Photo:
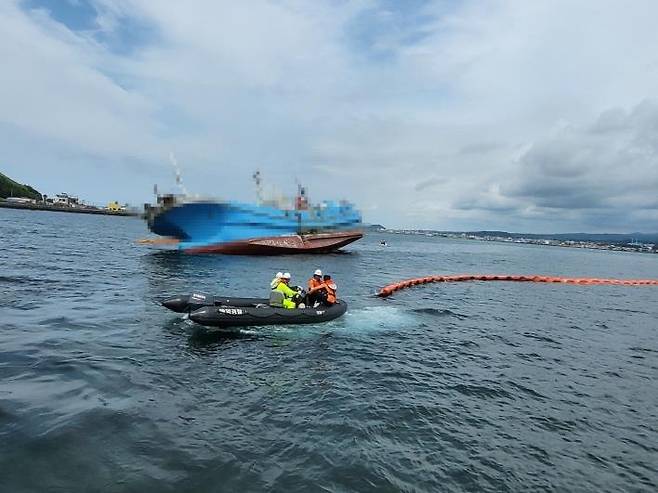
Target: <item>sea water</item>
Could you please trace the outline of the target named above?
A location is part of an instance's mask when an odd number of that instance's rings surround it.
[[[658,287],[590,286],[498,282],[444,283],[414,287],[382,300],[373,294],[386,283],[417,276],[465,273],[563,275],[579,277],[658,278],[658,255],[614,252],[371,233],[341,253],[322,256],[259,257],[191,255],[141,246],[134,241],[147,234],[139,219],[0,209],[0,491],[190,491],[656,491],[658,476]],[[203,328],[159,306],[160,299],[197,290],[225,296],[265,296],[275,271],[291,271],[294,283],[303,284],[317,267],[332,275],[350,308],[344,317],[323,325],[250,328],[229,336]]]

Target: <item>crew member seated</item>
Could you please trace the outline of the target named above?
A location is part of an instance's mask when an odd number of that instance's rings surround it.
[[[270,285],[272,290],[273,290],[277,287],[280,282],[283,275],[283,273],[281,272],[277,272],[275,278],[271,281]]]
[[[308,288],[306,300],[309,306],[316,306],[320,303],[323,302],[326,297],[326,291],[324,288],[322,278],[322,273],[320,269],[317,269],[314,273],[312,277],[308,281],[307,286]]]
[[[326,298],[323,302],[326,306],[331,306],[335,304],[337,300],[336,294],[337,286],[333,280],[332,280],[330,275],[324,275],[323,280],[323,285],[326,292]]]
[[[290,288],[289,284],[291,277],[290,273],[286,272],[282,276],[279,283],[277,285],[270,293],[270,306],[281,307],[288,309],[301,308],[305,308],[305,304],[301,303],[302,299],[300,293]]]

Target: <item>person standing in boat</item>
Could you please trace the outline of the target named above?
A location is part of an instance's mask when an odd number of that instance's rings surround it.
[[[282,307],[288,309],[301,308],[305,308],[305,304],[301,303],[302,300],[299,292],[294,290],[289,287],[289,283],[292,276],[287,272],[282,275],[279,282],[273,291],[277,291],[283,294],[283,300],[281,301]]]

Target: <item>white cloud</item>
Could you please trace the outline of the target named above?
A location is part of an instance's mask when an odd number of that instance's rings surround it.
[[[580,229],[657,229],[648,190],[655,182],[654,98],[658,98],[658,33],[654,26],[658,5],[653,2],[488,2],[470,1],[447,8],[445,2],[429,2],[413,12],[411,5],[391,11],[375,1],[333,2],[262,1],[254,3],[198,1],[94,0],[99,12],[92,31],[77,31],[13,0],[0,6],[1,56],[4,68],[0,83],[0,159],[7,172],[50,193],[74,184],[97,199],[146,200],[154,180],[163,184],[170,178],[166,155],[172,148],[183,165],[188,187],[199,192],[249,200],[251,171],[258,166],[267,178],[291,190],[295,177],[302,178],[317,197],[351,197],[366,211],[366,220],[390,225],[459,229],[476,228],[557,231]]]
[[[29,17],[10,4],[5,4],[0,12],[4,42],[0,46],[0,57],[3,61],[3,75],[0,79],[2,106],[0,117],[3,122],[34,134],[35,138],[53,139],[65,146],[74,147],[81,152],[96,152],[108,155],[116,152],[133,154],[142,149],[143,130],[156,124],[150,117],[154,107],[143,95],[125,90],[97,69],[103,56],[99,47],[74,35],[49,19],[44,12],[35,12]]]

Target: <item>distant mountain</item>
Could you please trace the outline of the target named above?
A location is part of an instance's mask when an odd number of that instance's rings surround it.
[[[377,224],[364,224],[364,228],[369,231],[377,231],[386,229],[383,225]]]
[[[648,243],[654,243],[658,242],[658,233],[631,233],[625,234],[603,233],[564,233],[542,234],[518,233],[513,233],[502,231],[471,231],[462,233],[478,236],[493,236],[517,238],[538,239],[548,239],[564,241],[586,241],[608,243],[626,243],[634,241]]]
[[[544,234],[522,233],[517,233],[495,230],[461,231],[429,230],[403,230],[412,234],[416,233],[426,234],[424,233],[443,235],[468,235],[481,238],[492,237],[537,240],[578,241],[611,244],[620,244],[637,242],[642,243],[654,243],[658,244],[658,233],[642,233],[638,232],[628,233],[585,233],[581,232],[575,233],[548,233]]]
[[[42,195],[36,190],[30,186],[20,184],[0,173],[0,198],[15,197],[23,197],[38,200],[42,200]]]

